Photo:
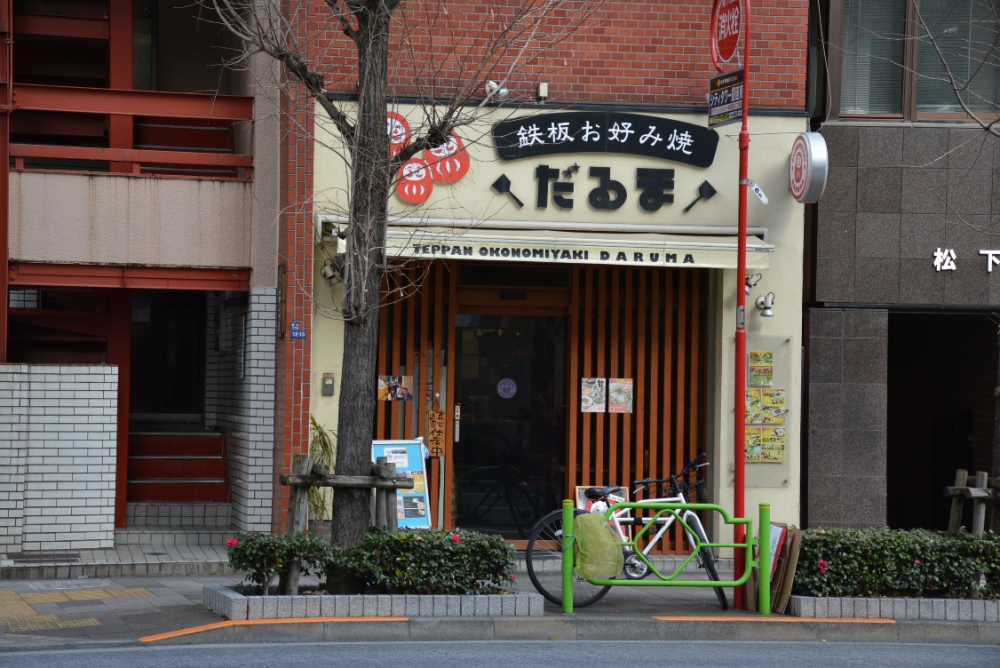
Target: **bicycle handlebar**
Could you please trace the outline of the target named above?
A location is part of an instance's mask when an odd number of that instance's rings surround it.
[[[634,486],[673,482],[683,478],[692,471],[708,465],[707,458],[707,453],[703,452],[695,458],[687,462],[681,472],[662,479],[649,478],[635,480],[633,483]]]

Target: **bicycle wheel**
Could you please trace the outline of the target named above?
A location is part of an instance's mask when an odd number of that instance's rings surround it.
[[[712,548],[707,546],[702,546],[698,555],[700,563],[699,566],[705,569],[709,580],[714,581],[720,581],[715,565],[715,557]],[[696,515],[692,515],[690,519],[686,519],[696,532],[699,538],[699,542],[704,543],[709,542],[702,526]],[[723,611],[728,609],[728,599],[724,588],[720,587],[713,587]],[[686,535],[693,548],[691,549],[696,549],[698,543],[693,540],[691,535]]]
[[[715,559],[713,551],[710,547],[702,547],[701,552],[702,564],[705,569],[709,579],[712,581],[720,581],[715,565]],[[724,588],[720,587],[713,587],[723,611],[728,609],[728,600]]]
[[[532,533],[527,545],[526,554],[526,565],[529,577],[538,592],[555,605],[562,605],[562,511],[553,511],[541,519]],[[610,586],[594,585],[573,574],[573,603],[576,608],[588,606],[599,600],[610,590]],[[584,514],[584,511],[576,509],[573,516]]]

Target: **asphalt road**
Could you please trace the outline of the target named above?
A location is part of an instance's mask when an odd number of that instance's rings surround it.
[[[568,641],[548,642],[527,641],[497,642],[395,642],[378,645],[375,639],[370,643],[184,646],[13,653],[0,655],[0,667],[35,668],[271,668],[278,666],[370,667],[443,668],[454,666],[473,668],[543,667],[548,668],[597,668],[639,666],[643,668],[690,667],[796,666],[823,667],[859,666],[883,668],[915,668],[923,666],[960,666],[964,668],[996,668],[1000,663],[1000,647],[985,646],[909,644],[731,642],[589,642]]]

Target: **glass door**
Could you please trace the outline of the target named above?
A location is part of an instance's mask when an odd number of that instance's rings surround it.
[[[565,317],[544,315],[490,315],[456,314],[456,350],[455,403],[460,406],[460,418],[453,449],[454,485],[454,526],[499,534],[508,539],[526,540],[540,516],[558,507],[564,493],[566,445]]]

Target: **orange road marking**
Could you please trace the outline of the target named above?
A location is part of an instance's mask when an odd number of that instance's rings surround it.
[[[331,622],[394,622],[409,621],[408,617],[318,617],[316,618],[268,619],[254,620],[231,620],[159,634],[139,638],[140,642],[155,642],[161,640],[204,632],[211,630],[233,626],[271,624],[310,623]]]
[[[895,624],[897,620],[889,619],[851,619],[829,618],[803,618],[783,616],[710,617],[706,616],[654,616],[651,618],[662,621],[699,621],[722,622],[776,622],[809,623],[861,623],[884,624]]]

